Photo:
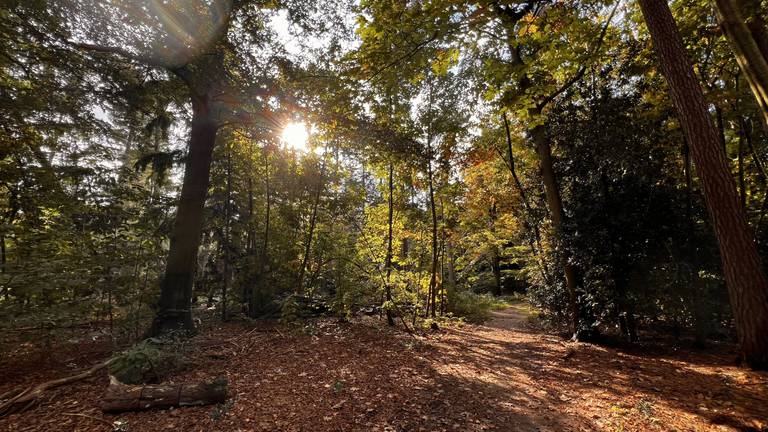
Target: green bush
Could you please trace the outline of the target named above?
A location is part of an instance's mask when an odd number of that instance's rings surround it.
[[[281,320],[283,323],[290,324],[298,323],[308,318],[320,316],[324,315],[330,312],[331,310],[327,303],[320,298],[303,296],[293,294],[284,299],[281,309]]]
[[[171,343],[164,343],[151,340],[145,340],[133,346],[119,355],[109,366],[109,373],[114,376],[122,383],[129,384],[158,383],[181,367],[182,363],[177,344]]]
[[[465,318],[467,322],[477,323],[481,323],[489,319],[491,310],[500,309],[498,308],[506,307],[506,303],[489,294],[477,294],[470,292],[456,292],[451,300],[450,307],[450,312],[457,316]]]

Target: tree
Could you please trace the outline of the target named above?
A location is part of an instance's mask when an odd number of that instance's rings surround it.
[[[162,280],[156,316],[148,334],[155,335],[173,330],[194,330],[191,312],[192,288],[203,221],[203,212],[209,181],[213,152],[219,130],[223,125],[233,122],[258,123],[262,112],[257,108],[254,115],[247,114],[246,100],[254,107],[253,101],[262,90],[242,78],[248,76],[247,68],[229,61],[234,57],[234,49],[228,40],[230,24],[235,14],[253,12],[254,7],[247,2],[223,0],[204,3],[191,10],[185,2],[173,2],[142,9],[125,21],[122,17],[124,4],[96,5],[87,0],[62,4],[61,8],[64,15],[70,18],[69,25],[73,27],[82,13],[91,13],[86,18],[91,25],[85,30],[86,40],[63,39],[68,46],[97,55],[115,55],[128,62],[141,64],[164,71],[180,80],[186,88],[191,106],[191,124],[184,176],[176,216],[171,234],[165,274]],[[104,29],[113,29],[113,34],[104,34]],[[150,30],[142,34],[142,29]]]
[[[693,158],[698,168],[709,213],[718,241],[727,286],[744,359],[753,368],[768,369],[768,283],[742,207],[721,145],[705,104],[703,94],[694,74],[671,12],[665,0],[639,0],[644,17],[668,84],[671,97],[677,110],[680,121],[691,147]]]
[[[386,301],[390,303],[386,311],[387,317],[388,325],[393,326],[395,325],[391,302],[393,301],[391,281],[393,254],[393,234],[394,212],[394,165],[390,161],[388,169],[388,179],[387,183],[388,187],[387,210],[387,241],[385,263],[386,277],[385,281],[386,285],[385,289]]]
[[[754,96],[763,114],[762,120],[764,129],[768,131],[768,56],[768,46],[766,46],[764,24],[760,26],[761,20],[759,6],[752,6],[750,22],[752,29],[748,25],[740,6],[742,2],[734,0],[716,0],[715,3],[718,19],[735,52],[737,61],[748,82]],[[756,3],[752,1],[748,3]]]

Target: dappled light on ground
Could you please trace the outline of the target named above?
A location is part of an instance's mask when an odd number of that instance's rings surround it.
[[[519,309],[498,310],[486,325],[443,330],[416,337],[390,330],[376,320],[342,324],[330,319],[317,321],[302,333],[263,323],[251,328],[238,323],[210,328],[192,342],[196,348],[190,369],[172,377],[171,382],[194,382],[224,374],[230,381],[230,401],[224,406],[103,416],[108,422],[121,421],[133,431],[175,430],[334,431],[428,431],[701,430],[762,430],[768,418],[766,374],[747,371],[732,365],[727,347],[716,354],[676,353],[660,348],[658,352],[634,353],[585,344],[573,344],[528,327],[526,314]],[[101,430],[104,424],[90,418],[67,416],[68,411],[84,412],[101,419],[97,405],[107,377],[101,376],[52,393],[41,405],[28,412],[0,419],[1,430]],[[18,357],[2,360],[3,370],[17,370],[0,388],[1,393],[13,385],[36,382],[58,376],[75,366],[90,365],[105,354],[89,344],[82,351],[57,349],[49,359],[27,352],[28,362]],[[576,352],[564,359],[571,349]]]

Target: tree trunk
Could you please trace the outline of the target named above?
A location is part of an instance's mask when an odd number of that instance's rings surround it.
[[[256,274],[256,283],[252,286],[248,288],[249,292],[248,315],[252,318],[256,318],[258,311],[258,303],[266,291],[267,283],[267,279],[266,274],[269,261],[269,256],[268,252],[271,226],[271,191],[270,178],[269,149],[267,144],[262,148],[264,163],[265,207],[265,214],[263,238],[258,256],[258,260]],[[254,235],[254,254],[256,249],[255,240],[255,232]]]
[[[551,148],[544,125],[538,125],[530,132],[538,152],[542,175],[545,187],[546,196],[557,241],[562,243],[563,237],[563,225],[565,217],[562,201],[554,171]],[[576,271],[573,265],[569,263],[567,250],[563,249],[559,244],[566,286],[569,297],[571,328],[574,338],[578,338],[579,322],[579,315],[577,295],[577,288]],[[541,113],[535,111],[535,116]]]
[[[544,258],[540,252],[543,248],[541,242],[541,236],[538,219],[530,223],[528,218],[532,218],[534,214],[532,207],[529,203],[528,199],[515,167],[512,138],[508,120],[506,113],[502,113],[502,118],[505,128],[506,137],[509,162],[508,166],[522,201],[527,214],[522,217],[523,222],[526,229],[533,232],[535,238],[528,240],[532,255],[538,262],[542,277],[545,282],[548,282],[549,269]]]
[[[188,385],[181,384],[163,385],[128,385],[118,382],[114,377],[110,377],[110,384],[102,398],[101,406],[103,411],[112,413],[153,409],[163,409],[172,407],[199,406],[226,402],[227,394],[227,378],[220,377],[209,383],[204,382]]]
[[[495,223],[498,217],[497,212],[497,206],[495,200],[493,200],[488,210],[488,219],[487,226],[495,242],[490,247],[489,261],[494,279],[494,295],[500,296],[502,291],[500,262],[501,260],[499,249],[495,240],[497,237],[495,227]]]
[[[541,237],[539,227],[537,223],[530,224],[528,220],[533,214],[533,210],[528,200],[527,196],[517,173],[515,166],[511,133],[506,113],[502,113],[502,118],[505,128],[507,146],[509,162],[509,169],[522,200],[525,209],[528,214],[522,219],[525,226],[529,231],[533,231],[536,247],[532,244],[530,245],[533,253],[538,256],[537,249],[541,251]]]
[[[491,262],[493,277],[494,275],[494,293],[497,297],[502,295],[502,283],[500,261],[500,255],[496,247],[494,247],[492,255],[492,264]]]
[[[445,263],[446,259],[446,231],[445,205],[441,196],[440,201],[441,207],[440,220],[443,222],[440,228],[440,254],[439,258],[440,266],[440,273],[439,296],[441,302],[440,311],[440,316],[444,316],[446,310],[445,280],[446,267]]]
[[[6,272],[7,255],[6,254],[6,239],[4,234],[0,234],[0,274],[5,274]]]
[[[686,220],[688,221],[691,232],[693,236],[693,228],[692,201],[693,195],[692,172],[692,165],[690,149],[687,138],[685,137],[682,150],[683,156],[683,166],[686,189]]]
[[[248,202],[248,213],[247,225],[248,227],[246,239],[246,254],[250,263],[255,265],[256,250],[255,245],[255,237],[256,226],[254,222],[254,187],[253,183],[254,169],[253,159],[254,151],[253,140],[249,140],[248,170],[247,184]],[[243,303],[247,316],[253,317],[253,298],[255,286],[255,281],[258,276],[254,277],[253,271],[249,271],[248,281],[242,284],[242,297]]]
[[[762,12],[761,0],[735,0],[734,4],[742,14],[751,33],[758,47],[764,58],[768,59],[768,31]]]
[[[224,241],[224,266],[223,273],[224,281],[222,289],[222,303],[221,318],[223,322],[228,320],[227,308],[228,294],[231,281],[231,258],[230,254],[231,220],[231,206],[232,180],[232,173],[231,150],[228,145],[227,150],[227,168],[226,191],[224,207],[225,214]]]
[[[302,294],[303,292],[304,277],[306,272],[306,268],[308,264],[311,251],[311,246],[316,225],[317,214],[320,198],[322,192],[325,173],[325,160],[324,158],[320,171],[320,175],[315,193],[313,206],[310,221],[309,230],[306,241],[304,254],[298,276],[296,286],[296,294]]]
[[[640,0],[642,11],[656,50],[684,131],[688,138],[693,158],[697,166],[708,210],[718,241],[721,258],[735,323],[745,361],[754,368],[768,369],[768,281],[764,275],[761,262],[747,222],[744,208],[740,205],[736,188],[724,153],[719,145],[717,133],[708,112],[700,85],[697,81],[674,20],[666,0]]]
[[[170,245],[164,278],[161,283],[161,291],[156,314],[149,333],[154,336],[173,330],[194,330],[191,312],[192,285],[203,220],[203,213],[209,180],[213,149],[215,144],[218,125],[210,109],[210,100],[208,95],[192,96],[192,109],[193,113],[188,154],[181,193],[176,216],[170,239]]]
[[[739,67],[745,75],[763,115],[762,120],[764,128],[768,129],[768,60],[764,55],[748,26],[737,4],[732,0],[715,0],[717,15],[721,25],[734,50]],[[758,32],[758,37],[762,34]]]
[[[259,268],[259,272],[262,283],[264,280],[264,274],[266,270],[266,267],[269,261],[268,256],[268,252],[270,233],[271,209],[271,192],[270,177],[269,154],[266,147],[265,149],[264,161],[265,167],[265,193],[266,197],[265,210],[265,217],[264,240],[262,246],[262,250]]]
[[[437,278],[438,254],[438,244],[437,237],[438,229],[437,216],[435,204],[432,163],[432,151],[430,146],[429,151],[429,158],[427,166],[429,195],[432,223],[432,230],[431,228],[432,240],[431,244],[432,252],[431,274],[430,278],[428,307],[431,303],[431,312],[428,310],[433,318],[436,316],[436,300]]]
[[[450,295],[456,288],[457,283],[456,276],[455,264],[454,249],[453,242],[449,239],[446,243],[446,258],[447,272],[449,301],[450,299]]]
[[[740,202],[743,208],[746,209],[747,202],[745,177],[744,166],[745,140],[745,136],[744,131],[742,127],[739,128],[738,153],[738,172],[739,190]]]
[[[727,156],[728,151],[727,148],[727,144],[725,134],[725,128],[723,118],[723,114],[722,110],[719,106],[715,105],[715,114],[719,140],[724,152]]]
[[[390,306],[386,310],[388,326],[394,326],[395,324],[394,317],[391,309],[392,295],[391,284],[390,284],[392,268],[393,248],[393,203],[394,181],[394,168],[392,163],[389,164],[388,187],[389,191],[388,202],[388,225],[387,248],[385,261],[386,277],[385,283],[386,285],[386,300]]]

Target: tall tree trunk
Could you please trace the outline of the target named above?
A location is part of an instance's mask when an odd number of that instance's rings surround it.
[[[269,261],[268,250],[270,235],[271,209],[271,199],[272,197],[270,181],[270,174],[269,155],[267,149],[265,148],[264,162],[265,170],[265,193],[266,197],[265,212],[265,222],[264,233],[259,270],[260,277],[264,282],[264,272],[266,271],[266,267]]]
[[[490,249],[489,263],[491,266],[492,273],[494,278],[494,295],[499,296],[502,294],[502,287],[500,263],[501,258],[499,249],[495,240],[497,237],[495,228],[495,224],[498,217],[497,210],[497,205],[494,199],[488,209],[488,219],[487,226],[494,241]]]
[[[211,101],[209,95],[193,95],[192,100],[192,109],[193,113],[188,154],[181,193],[176,216],[170,238],[170,247],[157,310],[149,334],[155,335],[174,330],[194,330],[191,312],[192,287],[196,261],[203,221],[203,212],[208,187],[213,150],[219,125],[214,118],[210,108]]]
[[[737,6],[742,15],[745,19],[747,25],[760,51],[765,59],[768,59],[768,30],[763,14],[762,6],[760,0],[736,0],[733,4]]]
[[[514,157],[511,132],[506,113],[502,113],[502,118],[505,128],[507,147],[509,162],[508,166],[519,193],[527,214],[522,218],[525,228],[529,231],[533,231],[534,237],[528,241],[533,257],[537,259],[543,280],[548,283],[549,270],[544,258],[540,252],[542,249],[539,223],[536,219],[532,223],[528,220],[533,217],[534,212],[527,198],[525,191],[517,173]]]
[[[747,79],[753,94],[763,114],[762,121],[764,129],[768,130],[768,61],[743,17],[738,4],[732,0],[715,0],[717,15],[721,25],[735,52],[737,63]],[[758,31],[758,37],[765,32],[764,28]],[[756,21],[759,27],[759,21],[753,20],[753,28]]]
[[[303,294],[303,289],[304,279],[311,251],[311,246],[316,225],[317,214],[320,198],[322,192],[325,173],[325,160],[324,158],[320,171],[320,175],[315,193],[312,211],[310,219],[310,224],[305,245],[305,250],[296,284],[296,294]]]
[[[440,197],[440,220],[443,222],[440,226],[440,316],[444,316],[446,311],[445,290],[445,270],[446,268],[445,261],[447,246],[446,244],[448,235],[445,231],[446,222],[445,217],[445,202],[443,201],[443,197]]]
[[[230,253],[231,231],[231,205],[232,179],[232,173],[231,150],[228,145],[227,150],[227,170],[226,189],[225,204],[224,208],[225,212],[224,243],[224,268],[223,270],[224,282],[222,290],[222,309],[221,314],[222,321],[227,321],[227,297],[231,281],[231,258]]]
[[[492,254],[492,260],[491,265],[494,278],[494,293],[497,297],[502,295],[502,284],[500,259],[500,255],[498,249],[494,246]]]
[[[441,209],[441,215],[440,217],[443,222],[441,226],[440,233],[439,261],[440,265],[440,278],[439,291],[438,293],[441,302],[439,315],[444,317],[446,305],[445,284],[444,285],[445,277],[445,273],[446,241],[445,220],[444,203],[442,198],[440,199]]]
[[[431,272],[428,295],[429,293],[428,307],[431,303],[431,311],[427,308],[433,318],[436,316],[436,300],[437,278],[438,256],[438,226],[434,192],[432,162],[432,150],[430,145],[429,150],[429,158],[427,162],[428,186],[432,222],[431,232],[432,238],[431,244],[432,252]]]
[[[686,220],[688,221],[692,236],[693,225],[692,204],[693,193],[692,176],[692,165],[690,147],[686,138],[684,141],[682,150],[683,156],[683,165],[686,188]]]
[[[740,203],[745,210],[747,203],[746,192],[746,188],[744,166],[745,140],[744,132],[743,128],[739,127],[738,154],[738,174]]]
[[[253,259],[256,255],[255,240],[255,233],[256,227],[254,221],[254,192],[253,177],[254,173],[253,158],[254,152],[253,139],[249,141],[248,169],[247,187],[248,199],[248,215],[247,224],[248,228],[246,242],[246,253],[251,263],[255,264]],[[244,303],[247,316],[252,317],[254,316],[253,304],[254,284],[256,278],[249,272],[248,282],[242,284],[242,298]]]
[[[517,188],[524,206],[528,214],[522,219],[525,226],[529,231],[533,231],[534,237],[536,243],[536,248],[531,243],[532,253],[537,254],[536,249],[541,250],[541,237],[538,224],[534,222],[533,224],[529,223],[528,218],[532,217],[533,211],[518,175],[515,166],[512,138],[508,119],[506,113],[502,113],[502,118],[505,128],[509,165],[508,165],[516,187]]]
[[[447,287],[448,291],[448,299],[450,302],[451,296],[450,298],[451,293],[455,291],[457,283],[456,276],[455,265],[454,248],[453,243],[449,238],[446,243],[446,255],[447,277],[448,283]]]
[[[700,85],[697,81],[674,20],[666,0],[639,0],[644,17],[655,47],[684,131],[688,138],[694,160],[697,166],[707,206],[719,245],[721,258],[735,323],[745,361],[754,368],[768,369],[768,285],[757,250],[748,225],[744,208],[740,205],[735,185],[724,153],[719,145],[717,133],[708,112]]]
[[[6,272],[7,255],[6,246],[6,239],[4,234],[0,234],[0,274],[5,274]]]
[[[727,149],[727,143],[725,135],[725,128],[723,118],[723,114],[722,110],[719,106],[715,105],[715,113],[718,135],[719,140],[722,148],[727,157],[728,152]]]
[[[554,170],[551,148],[544,125],[539,125],[530,131],[539,156],[541,172],[545,188],[547,201],[557,241],[562,243],[564,231],[563,227],[565,216],[563,205]],[[574,338],[578,338],[579,322],[579,309],[577,295],[577,283],[575,267],[569,261],[567,251],[563,247],[559,245],[566,286],[569,297],[571,328]],[[535,112],[534,115],[540,115],[540,112]]]
[[[394,181],[394,167],[391,161],[389,165],[388,182],[388,224],[387,247],[385,262],[386,276],[385,282],[386,300],[390,307],[387,308],[386,312],[388,325],[393,326],[395,325],[394,317],[391,308],[392,296],[391,279],[393,252],[393,203]]]

